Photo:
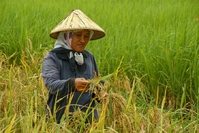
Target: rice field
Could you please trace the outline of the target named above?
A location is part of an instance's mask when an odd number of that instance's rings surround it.
[[[71,133],[79,131],[81,133],[182,133],[186,132],[191,133],[199,133],[199,42],[199,0],[168,0],[164,1],[154,0],[119,0],[115,1],[111,0],[94,0],[90,1],[86,0],[67,1],[61,0],[57,1],[49,0],[30,0],[32,1],[20,0],[16,1],[10,0],[1,0],[0,5],[0,69],[0,132],[10,133]],[[59,125],[54,122],[52,117],[48,122],[45,118],[45,104],[47,99],[48,93],[42,81],[41,75],[41,65],[43,58],[53,47],[55,40],[50,38],[49,33],[72,9],[80,9],[105,30],[106,36],[100,40],[90,41],[86,48],[94,54],[96,59],[101,76],[106,82],[105,89],[109,94],[109,98],[98,104],[98,108],[100,115],[100,120],[90,124],[84,124],[86,114],[78,111],[74,113],[75,120],[71,121],[64,119]],[[67,117],[67,109],[64,117]]]

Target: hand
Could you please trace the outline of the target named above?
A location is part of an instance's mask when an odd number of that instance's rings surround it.
[[[76,78],[74,82],[75,82],[74,85],[75,83],[75,87],[77,91],[82,92],[82,91],[85,92],[89,89],[90,85],[90,82],[84,78]]]

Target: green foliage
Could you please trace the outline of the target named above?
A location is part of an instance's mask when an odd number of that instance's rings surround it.
[[[166,0],[168,1],[148,0],[119,0],[115,1],[111,0],[94,0],[90,1],[84,0],[68,1],[62,0],[57,1],[49,0],[33,0],[29,1],[25,0],[20,0],[16,1],[10,0],[1,0],[0,5],[0,55],[1,59],[0,64],[0,111],[4,113],[0,113],[0,130],[9,132],[14,126],[23,132],[27,130],[32,132],[47,131],[47,126],[52,125],[52,128],[48,131],[61,131],[55,124],[51,123],[49,125],[39,118],[44,118],[44,113],[41,107],[36,107],[45,105],[45,89],[40,90],[42,87],[40,80],[40,75],[42,59],[47,52],[53,48],[54,40],[49,37],[50,31],[73,9],[80,9],[105,30],[106,36],[100,40],[90,41],[86,49],[90,50],[95,56],[102,76],[105,76],[116,71],[117,75],[110,81],[114,84],[109,89],[110,92],[114,91],[129,100],[126,106],[126,112],[116,120],[111,117],[106,121],[102,120],[101,124],[97,124],[99,129],[103,129],[103,123],[108,123],[107,131],[118,132],[112,121],[116,121],[122,119],[127,120],[126,115],[133,119],[133,129],[137,131],[141,130],[139,123],[143,122],[147,128],[145,131],[151,132],[160,130],[163,131],[165,122],[163,119],[168,116],[171,121],[171,128],[166,131],[172,132],[176,127],[176,131],[180,131],[181,126],[186,130],[193,132],[197,130],[199,115],[199,66],[198,62],[199,58],[199,15],[198,0]],[[156,111],[160,115],[161,121],[156,129],[154,120],[151,120]],[[134,84],[134,90],[130,89],[126,93],[126,81]],[[127,113],[133,108],[134,112],[134,117]],[[34,121],[38,122],[34,128],[30,123]],[[69,132],[66,127],[61,129]],[[162,108],[167,109],[171,109],[164,112]],[[144,115],[147,111],[149,116]],[[188,112],[192,114],[189,115],[185,114]],[[92,127],[91,132],[96,128]],[[110,114],[114,111],[110,109]],[[120,69],[118,72],[118,65]],[[131,96],[134,95],[136,99]]]

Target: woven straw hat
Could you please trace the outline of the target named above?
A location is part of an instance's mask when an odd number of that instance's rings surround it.
[[[63,31],[74,30],[81,30],[85,29],[92,30],[94,33],[91,39],[89,40],[95,40],[101,38],[105,36],[105,33],[103,29],[94,22],[81,11],[77,9],[75,10],[74,10],[70,13],[67,16],[64,20],[63,20],[51,31],[50,36],[51,37],[55,39],[57,39],[59,32]]]

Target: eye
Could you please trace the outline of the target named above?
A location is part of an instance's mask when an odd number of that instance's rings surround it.
[[[73,34],[77,37],[80,38],[81,36],[81,34],[79,33],[75,33],[77,34]]]
[[[77,34],[76,36],[81,37],[81,34]]]
[[[87,35],[86,34],[85,39],[89,39],[89,36]]]

